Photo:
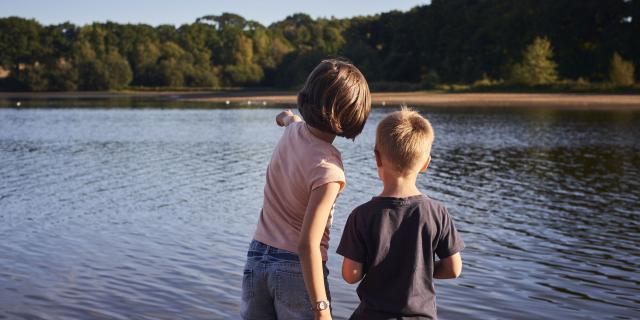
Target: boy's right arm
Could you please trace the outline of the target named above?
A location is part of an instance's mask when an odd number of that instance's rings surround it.
[[[290,123],[299,121],[303,120],[298,116],[296,115],[289,109],[283,111],[276,116],[276,124],[281,127],[285,127],[289,125]]]
[[[439,237],[438,245],[435,249],[435,253],[441,259],[434,263],[434,272],[433,277],[437,279],[452,279],[460,276],[462,269],[462,261],[460,253],[465,247],[464,242],[459,235],[447,210],[443,207],[441,212],[442,214],[442,231]]]
[[[461,274],[462,268],[462,262],[461,257],[459,252],[450,256],[435,262],[434,268],[434,272],[433,277],[437,279],[450,279],[457,278]]]

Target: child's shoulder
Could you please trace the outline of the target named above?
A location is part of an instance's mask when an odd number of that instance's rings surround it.
[[[436,221],[441,221],[445,219],[448,215],[448,211],[446,206],[440,201],[436,200],[424,195],[423,198],[418,207],[418,209],[423,216],[431,218]]]
[[[447,209],[443,202],[431,198],[424,194],[422,203],[428,210],[436,212],[445,212],[448,210]]]
[[[303,129],[304,123],[303,121],[296,121],[288,124],[284,129],[284,130],[283,134],[281,138],[289,138],[297,133],[299,134],[299,132]]]

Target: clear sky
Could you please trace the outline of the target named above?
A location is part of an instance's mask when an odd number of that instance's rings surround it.
[[[185,0],[179,1],[151,0],[0,0],[0,17],[17,16],[28,18],[34,18],[44,25],[56,24],[66,21],[81,25],[93,22],[103,22],[108,20],[123,23],[145,23],[153,25],[166,24],[172,24],[176,25],[194,22],[196,18],[210,14],[219,14],[223,12],[229,12],[239,14],[248,20],[255,20],[265,25],[281,20],[294,13],[303,12],[308,14],[315,18],[334,16],[338,18],[351,17],[358,15],[368,15],[395,10],[401,10],[405,11],[417,5],[426,4],[431,0],[360,0],[356,1],[342,0],[305,1],[301,0],[264,0],[260,1],[236,0]]]

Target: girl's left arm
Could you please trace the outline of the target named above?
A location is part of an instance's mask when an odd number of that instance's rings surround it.
[[[304,217],[298,249],[306,288],[311,300],[310,307],[320,301],[328,301],[324,284],[324,278],[321,253],[320,248],[321,240],[325,230],[330,213],[341,187],[340,183],[336,182],[331,182],[314,189],[311,193],[308,205]],[[315,315],[315,319],[331,319],[330,309],[322,311],[317,311]]]

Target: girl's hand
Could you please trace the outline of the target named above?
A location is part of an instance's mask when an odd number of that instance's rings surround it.
[[[319,312],[321,313],[316,312],[315,319],[316,320],[332,320],[332,318],[331,313],[327,311],[325,312]]]
[[[281,127],[286,126],[292,122],[302,121],[301,120],[301,118],[296,115],[289,109],[283,111],[276,116],[276,124]]]

